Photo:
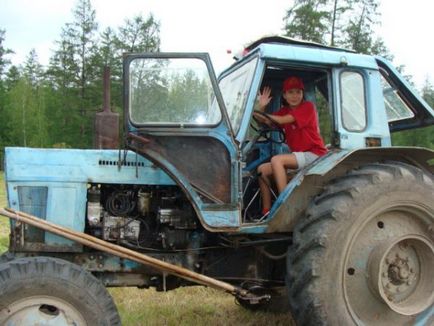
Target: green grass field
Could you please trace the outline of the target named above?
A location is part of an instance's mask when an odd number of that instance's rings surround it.
[[[113,288],[109,290],[118,308],[122,320],[122,324],[126,326],[157,325],[169,326],[174,325],[242,325],[246,326],[261,325],[295,325],[289,314],[277,314],[249,311],[236,304],[232,296],[217,290],[197,286],[197,287],[182,288],[167,292],[157,292],[153,289],[145,290],[133,288]],[[9,220],[0,216],[0,253],[6,251],[8,247]],[[4,175],[0,172],[0,207],[6,207],[6,193],[4,185]]]

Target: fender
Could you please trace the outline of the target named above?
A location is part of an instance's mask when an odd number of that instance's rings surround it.
[[[364,164],[372,163],[382,161],[398,161],[416,166],[426,171],[431,174],[434,174],[434,150],[418,147],[393,147],[379,148],[366,148],[355,150],[331,150],[329,153],[298,172],[272,206],[266,232],[291,232],[298,220],[302,217],[307,206],[314,196],[318,195],[326,184],[332,179],[345,174],[346,172]]]
[[[417,166],[433,174],[434,172],[434,162],[430,161],[434,158],[434,150],[420,147],[377,147],[375,148],[365,148],[354,150],[349,150],[331,151],[325,156],[318,160],[316,164],[307,168],[305,175],[319,175],[323,176],[340,165],[345,163],[357,161],[366,162],[374,162],[380,160],[396,160]]]

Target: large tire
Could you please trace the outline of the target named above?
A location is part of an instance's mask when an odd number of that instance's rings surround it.
[[[17,259],[0,265],[0,325],[86,325],[90,326],[99,325],[120,325],[120,319],[115,305],[111,297],[101,282],[92,275],[78,266],[63,260],[45,257],[33,257]]]
[[[434,325],[434,230],[434,183],[432,175],[413,166],[397,162],[389,162],[382,164],[369,164],[336,179],[327,186],[322,194],[316,198],[308,208],[306,216],[294,229],[294,244],[288,253],[287,268],[289,299],[293,315],[299,325],[408,325],[413,324]]]

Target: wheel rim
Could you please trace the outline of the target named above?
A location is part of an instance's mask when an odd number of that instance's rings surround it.
[[[372,207],[372,213],[367,215],[359,225],[354,225],[355,231],[347,250],[344,263],[343,273],[343,283],[346,305],[355,323],[359,325],[366,325],[387,323],[401,325],[411,321],[416,314],[423,313],[425,309],[427,314],[433,313],[428,309],[434,302],[434,285],[432,281],[432,275],[434,260],[433,240],[430,228],[434,222],[433,213],[420,205],[412,203],[405,205],[391,203],[379,213]]]
[[[73,306],[67,302],[55,297],[47,296],[31,296],[14,302],[8,306],[6,321],[6,325],[49,325],[62,326],[66,325],[83,326],[87,325],[81,313]]]
[[[432,279],[432,274],[434,270],[434,248],[424,237],[411,235],[402,237],[394,241],[387,241],[383,244],[376,247],[371,254],[369,265],[369,271],[372,288],[379,294],[384,302],[393,310],[403,315],[412,315],[417,314],[423,311],[434,303],[434,291]]]

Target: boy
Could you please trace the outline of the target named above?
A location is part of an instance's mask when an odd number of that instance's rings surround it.
[[[296,169],[301,168],[309,164],[320,156],[326,154],[327,150],[320,135],[317,114],[313,103],[309,101],[304,100],[304,85],[301,79],[297,77],[288,77],[283,84],[283,92],[282,96],[286,103],[280,110],[269,116],[276,122],[284,128],[286,141],[291,151],[289,154],[281,154],[273,156],[269,162],[258,166],[259,184],[262,197],[262,214],[267,215],[271,207],[271,193],[269,187],[271,177],[273,175],[279,194],[283,191],[287,184],[287,169]],[[271,100],[271,87],[265,87],[259,97],[259,111],[263,112]],[[266,123],[269,121],[259,113],[254,113],[255,117],[262,122]]]

